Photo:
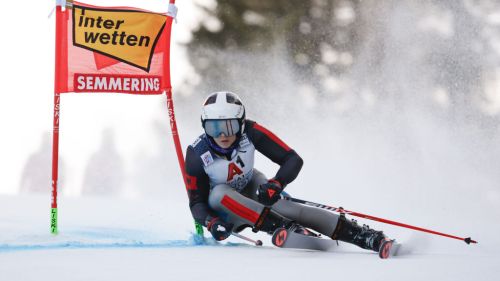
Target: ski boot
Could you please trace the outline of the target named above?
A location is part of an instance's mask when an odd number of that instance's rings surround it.
[[[287,228],[291,226],[294,222],[287,218],[273,211],[269,208],[265,208],[260,215],[260,216],[255,224],[251,230],[256,233],[260,231],[267,232],[265,233],[271,234],[278,228]]]
[[[292,225],[288,227],[288,231],[289,230],[302,235],[314,237],[318,237],[319,235],[316,234],[299,224],[295,223],[292,224]]]
[[[269,234],[273,234],[275,230],[279,228],[283,228],[296,233],[308,236],[312,236],[316,237],[317,235],[305,228],[299,224],[271,210],[266,208],[262,213],[259,218],[252,230],[254,232],[263,231]]]
[[[341,241],[353,244],[358,246],[364,249],[372,250],[379,253],[380,247],[384,241],[388,240],[382,231],[377,231],[370,229],[368,225],[359,226],[355,220],[348,221],[345,217],[345,215],[341,214],[338,221],[337,225],[331,237],[332,239]]]

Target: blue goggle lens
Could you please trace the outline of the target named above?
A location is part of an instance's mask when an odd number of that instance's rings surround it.
[[[204,128],[206,133],[210,136],[214,138],[216,138],[223,134],[226,136],[232,136],[237,134],[240,130],[240,125],[237,119],[228,119],[226,120],[207,120],[206,119]]]

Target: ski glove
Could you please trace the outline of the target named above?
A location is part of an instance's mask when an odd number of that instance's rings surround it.
[[[207,228],[210,232],[215,240],[219,241],[223,240],[227,238],[231,235],[232,224],[228,224],[218,217],[217,217],[210,219],[210,220],[207,224]]]
[[[258,200],[261,203],[267,206],[270,206],[277,202],[280,198],[280,195],[283,190],[283,186],[277,181],[273,179],[272,179],[267,182],[267,183],[260,185],[257,192]]]

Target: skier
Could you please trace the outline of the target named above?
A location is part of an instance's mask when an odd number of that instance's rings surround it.
[[[205,226],[216,240],[223,240],[230,236],[232,232],[239,232],[249,226],[256,232],[263,231],[272,234],[277,228],[284,228],[294,232],[309,236],[316,236],[310,229],[334,239],[354,244],[362,248],[378,252],[384,241],[389,241],[381,231],[376,231],[365,225],[359,226],[355,221],[322,209],[307,206],[284,199],[288,195],[282,190],[296,178],[303,164],[301,157],[278,137],[258,123],[245,119],[245,108],[237,95],[230,92],[216,92],[209,95],[203,104],[201,120],[205,133],[198,137],[194,143],[187,148],[185,169],[191,211],[195,221]],[[255,149],[280,166],[275,176],[269,179],[254,167],[254,159]]]

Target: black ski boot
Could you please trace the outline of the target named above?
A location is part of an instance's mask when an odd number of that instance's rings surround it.
[[[255,225],[252,230],[254,232],[263,231],[269,234],[273,234],[274,231],[278,228],[289,228],[294,224],[293,221],[275,212],[268,208],[265,208],[261,214]]]
[[[316,234],[308,230],[299,224],[267,208],[262,212],[255,226],[253,227],[252,231],[256,232],[263,231],[269,234],[273,234],[276,229],[280,228],[284,228],[297,233],[308,236],[317,236]]]
[[[315,233],[314,233],[301,225],[296,223],[293,223],[292,225],[288,227],[289,230],[302,235],[314,237],[318,237],[319,236]]]
[[[342,241],[356,245],[364,249],[372,250],[378,253],[381,244],[386,238],[382,231],[377,231],[370,229],[367,225],[359,226],[355,220],[348,221],[342,213],[339,218],[337,225],[331,237],[332,239]]]

